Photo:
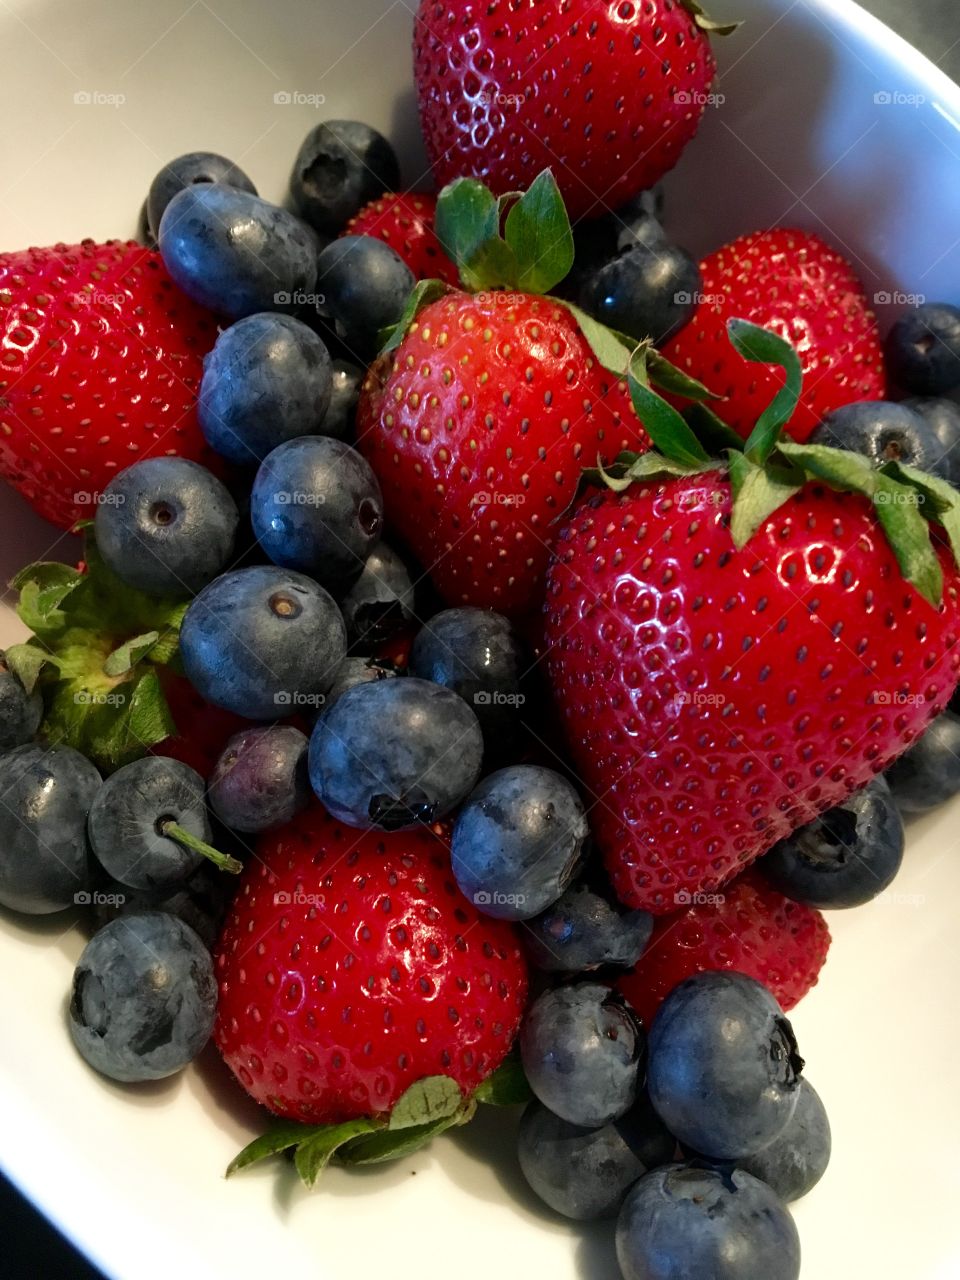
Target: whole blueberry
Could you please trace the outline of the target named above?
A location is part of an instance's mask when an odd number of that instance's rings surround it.
[[[253,720],[273,720],[293,713],[299,707],[318,706],[346,652],[346,634],[341,614],[331,596],[313,580],[298,573],[272,566],[253,566],[223,575],[202,591],[189,606],[181,626],[180,651],[185,673],[201,696],[220,707]]]
[[[359,366],[344,360],[337,360],[333,362],[331,399],[323,423],[323,434],[343,439],[351,439],[355,432],[356,411],[365,374]]]
[[[99,772],[83,755],[66,745],[46,746],[27,744],[6,753],[0,761],[0,905],[24,914],[47,915],[83,901],[89,889],[91,872],[86,831],[88,813],[102,782]]]
[[[336,700],[349,690],[360,685],[397,677],[401,673],[392,662],[374,657],[348,656],[339,666],[325,700],[325,709],[331,707]]]
[[[372,358],[379,350],[381,332],[399,321],[416,280],[411,270],[395,251],[381,239],[367,236],[345,236],[336,240],[320,253],[317,269],[317,289],[322,296],[327,314],[334,320],[337,332],[349,348],[365,359]]]
[[[234,320],[263,311],[290,310],[316,289],[318,241],[311,229],[289,212],[248,193],[230,187],[214,184],[187,187],[172,199],[164,213],[159,230],[159,249],[171,277],[194,301]]]
[[[650,1169],[673,1161],[676,1142],[665,1129],[644,1095],[636,1107],[616,1122],[592,1129],[571,1124],[535,1101],[525,1111],[518,1131],[518,1157],[526,1180],[537,1195],[555,1211],[571,1219],[584,1221],[615,1215],[630,1187]]]
[[[960,406],[952,400],[936,397],[929,398],[915,397],[904,401],[905,405],[924,418],[936,437],[941,451],[937,466],[937,472],[955,486],[960,488]]]
[[[778,843],[756,864],[770,882],[786,896],[822,910],[859,906],[875,898],[889,886],[901,867],[904,849],[904,825],[885,779],[877,776],[868,786]]]
[[[638,241],[630,248],[603,265],[583,285],[580,295],[580,306],[601,322],[639,340],[650,338],[659,343],[676,333],[689,319],[695,310],[702,287],[702,278],[697,263],[686,250],[665,242],[646,243]]]
[[[208,796],[212,809],[230,829],[245,833],[256,833],[288,823],[308,804],[311,794],[307,764],[308,738],[294,726],[279,724],[242,730],[229,739],[210,776]]]
[[[408,677],[359,685],[341,695],[316,723],[311,740],[309,759],[311,781],[316,794],[333,816],[351,826],[395,830],[438,819],[454,808],[475,785],[482,762],[482,733],[472,710],[451,691],[423,680]]]
[[[256,188],[244,171],[228,159],[216,153],[198,151],[182,155],[169,162],[157,173],[150,186],[146,203],[146,216],[147,228],[154,241],[158,234],[163,213],[174,196],[187,187],[198,184],[211,183],[221,183],[257,195]]]
[[[554,1113],[573,1124],[596,1129],[626,1114],[636,1103],[642,1083],[640,1072],[645,1055],[645,1035],[639,1020],[621,996],[599,983],[585,982],[549,990],[540,995],[529,1007],[520,1031],[520,1049],[524,1070],[534,1095]]]
[[[582,865],[589,829],[583,804],[573,785],[555,771],[536,765],[515,765],[498,771],[485,778],[469,797],[457,820],[452,839],[452,863],[454,875],[463,894],[486,914],[504,919],[525,920],[537,915],[558,899]]]
[[[739,973],[712,971],[695,975],[673,989],[656,1014],[649,1035],[648,1085],[651,1101],[670,1131],[683,1143],[711,1157],[732,1160],[751,1155],[773,1141],[789,1121],[796,1106],[803,1064],[791,1026],[771,993],[758,982]]]
[[[43,716],[44,707],[42,698],[37,690],[28,694],[20,679],[7,665],[4,652],[0,649],[0,752],[5,752],[30,742],[36,734]]]
[[[541,914],[527,922],[523,940],[528,957],[536,967],[546,972],[561,973],[588,972],[609,965],[632,967],[640,958],[646,948],[653,930],[653,917],[645,911],[616,909],[603,897],[583,886],[577,886],[569,889]]]
[[[224,330],[205,359],[197,415],[209,446],[234,463],[250,464],[262,461],[269,452],[286,441],[324,431],[334,385],[334,371],[327,348],[319,336],[305,324],[289,316],[268,312],[249,316]]]
[[[887,338],[885,351],[888,369],[894,381],[912,394],[924,396],[941,396],[960,386],[960,308],[944,303],[927,303],[906,314],[894,325]]]
[[[638,243],[653,245],[665,242],[667,238],[660,221],[664,204],[662,191],[658,188],[643,192],[618,210],[595,219],[583,220],[573,227],[575,254],[573,269],[557,290],[563,296],[575,301],[587,280],[624,250],[631,248]]]
[[[825,1108],[815,1089],[804,1079],[801,1083],[796,1109],[784,1130],[763,1150],[738,1162],[740,1167],[772,1188],[778,1197],[786,1203],[799,1199],[810,1191],[822,1178],[829,1163],[832,1143],[830,1126]]]
[[[948,710],[937,717],[919,739],[889,767],[885,775],[898,808],[902,813],[924,813],[944,803],[960,792],[960,716]]]
[[[151,911],[159,911],[175,915],[196,932],[205,946],[212,950],[219,936],[227,910],[237,885],[236,878],[224,874],[209,861],[203,860],[202,865],[183,883],[158,890],[135,889],[111,879],[102,880],[90,893],[93,920],[97,930],[121,916]]]
[[[239,521],[237,506],[224,484],[199,464],[179,457],[158,457],[141,460],[115,477],[103,492],[93,521],[97,547],[108,567],[127,585],[154,596],[182,598],[196,593],[222,572],[233,552]]]
[[[415,601],[415,590],[409,571],[400,556],[381,541],[370,553],[360,576],[340,600],[351,651],[366,654],[374,652],[412,620]]]
[[[865,401],[842,406],[828,414],[810,437],[810,443],[844,449],[864,455],[876,467],[890,461],[898,461],[926,471],[936,471],[942,456],[942,450],[932,428],[924,418],[905,405],[886,401]]]
[[[296,157],[290,182],[290,191],[295,208],[308,223],[327,236],[336,236],[362,207],[382,194],[399,189],[400,173],[397,158],[389,142],[373,128],[357,121],[331,120],[316,126],[305,138]]]
[[[212,959],[197,934],[178,917],[156,911],[122,916],[96,933],[83,951],[74,974],[69,1020],[73,1042],[86,1061],[99,1072],[122,1083],[161,1079],[177,1072],[194,1059],[210,1038],[216,1010],[217,990]]]
[[[263,550],[275,564],[307,573],[333,592],[341,592],[359,577],[367,558],[378,539],[383,523],[383,500],[378,482],[367,460],[343,441],[323,436],[305,436],[278,446],[262,463],[254,482],[251,501],[251,518],[254,532]]]
[[[798,1280],[800,1273],[800,1246],[797,1230],[789,1213],[768,1185],[739,1169],[729,1173],[696,1166],[671,1165],[648,1172],[628,1194],[618,1216],[615,1247],[624,1280]]]

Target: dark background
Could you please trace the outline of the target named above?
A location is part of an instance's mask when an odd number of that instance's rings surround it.
[[[0,1175],[0,1233],[3,1243],[0,1259],[0,1280],[38,1280],[49,1276],[62,1280],[100,1280],[99,1274],[65,1243],[61,1238]],[[920,48],[954,79],[960,80],[960,3],[956,0],[860,0],[864,7],[881,17]]]

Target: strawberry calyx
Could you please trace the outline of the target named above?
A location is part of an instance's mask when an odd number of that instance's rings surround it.
[[[743,25],[743,21],[725,22],[719,22],[710,18],[698,0],[680,0],[681,6],[690,14],[698,28],[709,34],[720,36],[729,36],[739,29]]]

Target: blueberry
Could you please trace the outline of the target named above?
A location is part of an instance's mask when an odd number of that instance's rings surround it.
[[[894,381],[912,394],[924,396],[941,396],[960,386],[960,309],[945,303],[927,303],[908,313],[895,324],[887,338],[886,347],[887,367]]]
[[[326,696],[325,709],[329,709],[337,699],[349,690],[359,685],[396,677],[401,673],[393,663],[373,657],[354,656],[346,658],[338,668],[331,686]]]
[[[98,550],[109,568],[127,585],[154,596],[184,597],[195,594],[221,573],[233,552],[239,521],[237,506],[224,484],[199,464],[179,457],[156,457],[137,462],[110,481],[95,512],[94,528]]]
[[[410,664],[411,674],[451,688],[472,706],[480,722],[488,749],[502,746],[516,735],[523,696],[520,692],[522,674],[526,665],[520,640],[509,619],[494,611],[470,607],[447,609],[433,616],[417,635],[412,648]]]
[[[528,957],[536,967],[546,972],[563,973],[587,972],[609,965],[631,967],[637,963],[649,942],[654,923],[651,914],[640,910],[617,910],[603,897],[581,885],[568,890],[542,914],[528,921],[523,938]]]
[[[781,1133],[793,1114],[799,1092],[802,1063],[791,1026],[771,993],[761,984],[742,974],[710,971],[685,980],[670,993],[657,1012],[650,1031],[648,1077],[649,1095],[662,1120],[679,1141],[714,1158],[739,1159],[762,1149]]]
[[[697,298],[702,288],[702,280],[697,262],[683,249],[665,242],[652,244],[637,242],[634,246],[600,267],[583,285],[580,295],[580,307],[605,324],[637,339],[651,338],[658,343],[673,335],[687,322],[697,306]]]
[[[898,809],[904,813],[923,813],[944,803],[960,792],[960,716],[948,710],[936,718],[923,734],[885,773]]]
[[[739,1167],[770,1186],[782,1201],[789,1203],[807,1194],[822,1178],[829,1163],[831,1152],[831,1132],[826,1110],[816,1090],[804,1079],[801,1083],[796,1109],[784,1130],[763,1150],[739,1162]]]
[[[960,487],[960,405],[949,399],[916,397],[904,401],[905,405],[925,419],[936,437],[941,451],[936,473],[941,475],[956,487]]]
[[[188,187],[172,199],[162,218],[159,236],[160,253],[172,278],[194,301],[234,320],[269,310],[291,310],[303,296],[314,291],[317,272],[318,241],[312,230],[289,212],[245,192],[214,184]]]
[[[775,888],[791,899],[822,909],[857,907],[873,899],[890,885],[900,868],[904,849],[903,823],[884,778],[874,778],[868,786],[780,842],[756,864]]]
[[[453,873],[463,894],[486,914],[505,919],[524,920],[537,915],[558,899],[580,868],[589,831],[582,801],[574,788],[558,773],[542,766],[518,765],[499,770],[484,779],[470,796],[457,819],[452,842]]]
[[[351,362],[337,359],[333,364],[331,401],[323,422],[323,434],[343,439],[352,439],[355,433],[356,411],[365,374],[361,368]]]
[[[221,183],[257,196],[256,187],[243,170],[222,155],[206,152],[194,152],[180,156],[166,164],[157,174],[150,187],[146,203],[147,228],[153,239],[157,237],[163,213],[173,197],[188,186],[207,183]]]
[[[311,739],[309,761],[313,790],[333,816],[351,826],[395,830],[438,819],[454,808],[475,785],[482,762],[482,733],[472,710],[451,691],[423,680],[407,677],[359,685],[343,694],[318,720]]]
[[[372,358],[379,349],[381,332],[399,321],[416,280],[410,269],[399,255],[382,240],[367,236],[346,236],[332,242],[318,257],[317,287],[324,300],[324,307],[335,323],[337,332],[349,348],[365,359]]]
[[[181,626],[180,653],[186,674],[202,697],[220,707],[253,720],[272,720],[292,713],[297,707],[318,705],[346,651],[346,635],[342,617],[332,598],[315,582],[301,574],[271,566],[253,566],[226,574],[212,582],[189,606]]]
[[[279,446],[263,461],[255,479],[251,501],[251,518],[254,532],[264,551],[276,565],[308,573],[331,591],[341,592],[357,579],[382,530],[383,504],[379,484],[368,462],[358,452],[340,440],[322,436],[305,436]]]
[[[790,1214],[767,1185],[740,1169],[728,1174],[714,1169],[672,1164],[646,1174],[629,1193],[621,1209],[616,1228],[617,1255],[624,1280],[798,1280],[800,1273],[800,1246],[797,1231]]]
[[[269,312],[251,315],[224,330],[205,359],[197,415],[209,446],[234,463],[250,464],[262,461],[270,451],[288,440],[324,431],[333,391],[335,373],[325,344],[307,325],[289,316]]]
[[[518,1133],[518,1156],[524,1176],[536,1194],[555,1211],[571,1219],[583,1221],[616,1215],[629,1188],[650,1169],[671,1162],[674,1156],[676,1142],[663,1126],[644,1095],[639,1105],[616,1122],[594,1129],[577,1126],[555,1115],[538,1102],[531,1103],[523,1114]]]
[[[25,914],[49,914],[74,905],[78,895],[88,892],[91,874],[86,832],[87,814],[102,783],[99,772],[83,755],[68,746],[22,745],[0,758],[0,905]]]
[[[162,1079],[184,1068],[200,1051],[210,1038],[216,1010],[217,988],[211,956],[195,932],[176,916],[159,912],[125,915],[97,932],[82,953],[75,972],[69,1013],[70,1033],[79,1052],[93,1068],[115,1081],[132,1082]]]
[[[208,948],[213,948],[220,933],[226,913],[237,884],[233,877],[225,875],[204,858],[201,866],[183,883],[155,891],[134,889],[112,879],[104,880],[91,892],[92,915],[97,929],[122,916],[150,911],[161,911],[176,916],[193,929]]]
[[[666,242],[666,235],[660,222],[664,203],[662,191],[658,188],[640,194],[616,212],[607,214],[599,218],[581,221],[573,228],[575,251],[574,267],[558,291],[575,301],[586,281],[621,252],[640,243],[650,246]]]
[[[389,142],[377,131],[359,121],[331,120],[316,126],[304,139],[296,158],[290,183],[290,190],[294,206],[303,218],[320,232],[331,237],[336,236],[361,208],[384,193],[399,190],[400,174],[397,158]]]
[[[371,552],[359,578],[340,600],[351,651],[368,654],[375,651],[412,620],[415,600],[414,584],[402,558],[382,541]]]
[[[308,803],[311,795],[307,765],[308,738],[291,725],[275,725],[242,730],[229,739],[211,774],[208,793],[210,805],[221,821],[233,830],[245,833],[255,833],[285,824],[293,819]]]
[[[942,456],[942,450],[932,428],[924,418],[904,405],[885,401],[865,401],[843,406],[828,414],[810,437],[810,443],[849,450],[863,455],[876,467],[890,461],[899,461],[926,471],[936,472]]]
[[[599,983],[584,982],[543,992],[529,1007],[520,1031],[520,1049],[525,1074],[536,1097],[555,1114],[573,1124],[588,1128],[598,1128],[625,1115],[636,1103],[642,1083],[640,1072],[645,1055],[645,1035],[639,1020],[621,996]]]
[[[5,752],[30,742],[36,734],[43,716],[43,702],[38,690],[28,694],[20,680],[6,664],[4,652],[0,649],[0,752]]]

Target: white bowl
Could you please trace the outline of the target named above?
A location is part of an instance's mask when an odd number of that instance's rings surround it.
[[[488,1115],[422,1154],[371,1175],[332,1170],[312,1196],[275,1164],[226,1183],[221,1171],[261,1121],[213,1060],[155,1087],[132,1092],[97,1079],[73,1053],[64,1026],[65,997],[82,939],[69,916],[34,925],[5,915],[0,922],[0,1159],[6,1171],[110,1276],[129,1280],[167,1280],[174,1274],[253,1280],[274,1276],[430,1278],[617,1277],[608,1224],[584,1231],[541,1214],[513,1162],[511,1119]],[[394,136],[410,186],[426,181],[410,83],[411,0],[351,0],[351,4],[245,0],[127,0],[6,0],[0,8],[0,118],[5,120],[0,232],[3,247],[131,234],[148,183],[162,161],[196,147],[222,151],[241,163],[267,197],[281,198],[297,143],[313,123],[330,116],[362,118]],[[670,226],[696,251],[771,222],[798,223],[819,230],[858,263],[870,295],[919,294],[960,299],[960,89],[888,29],[847,0],[717,0],[712,8],[749,19],[739,35],[720,45],[722,104],[708,110],[704,129],[669,182]],[[942,1280],[960,1274],[959,1167],[953,1148],[960,1126],[955,975],[960,971],[958,804],[911,826],[906,864],[895,888],[869,907],[831,917],[835,940],[823,980],[794,1016],[809,1075],[827,1101],[836,1140],[833,1163],[823,1184],[797,1210],[808,1280],[864,1274],[875,1280]],[[43,554],[70,558],[75,548],[6,491],[0,497],[0,569],[5,574]],[[0,643],[23,631],[8,612]],[[886,320],[903,310],[896,301],[878,306]],[[301,100],[275,104],[278,92]]]

